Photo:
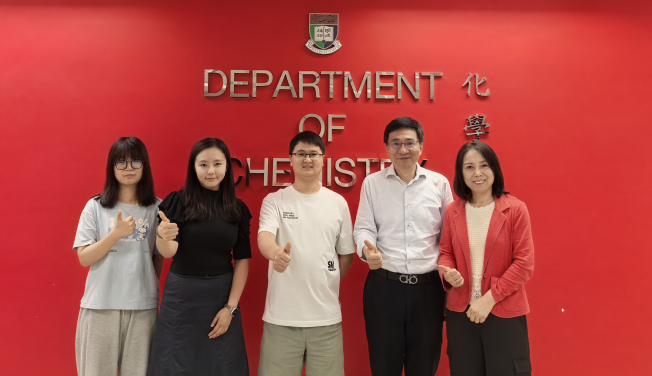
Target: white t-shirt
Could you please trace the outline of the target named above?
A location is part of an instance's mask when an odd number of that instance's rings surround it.
[[[263,202],[260,215],[260,225],[258,233],[266,231],[276,235],[276,243],[282,247],[290,240],[291,245],[291,263],[283,274],[273,270],[273,262],[269,260],[268,277],[268,287],[263,321],[277,325],[299,327],[311,327],[331,325],[342,321],[339,299],[340,276],[338,254],[342,255],[354,253],[355,249],[352,233],[352,223],[347,203],[342,196],[324,187],[312,195],[301,194],[291,186],[267,195]]]
[[[90,266],[86,282],[85,290],[81,303],[81,308],[101,309],[140,310],[158,308],[159,284],[153,265],[152,255],[155,251],[158,205],[162,201],[157,198],[156,204],[145,207],[120,203],[111,209],[103,208],[96,199],[89,200],[81,214],[73,249],[94,244],[103,238],[114,228],[118,210],[121,210],[123,219],[132,215],[136,222],[136,230],[133,235],[120,239],[104,257]]]

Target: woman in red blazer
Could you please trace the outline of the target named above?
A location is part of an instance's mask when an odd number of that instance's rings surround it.
[[[497,156],[490,146],[478,141],[463,145],[457,156],[454,183],[454,191],[459,198],[447,207],[441,236],[439,266],[444,288],[448,293],[446,318],[449,362],[452,376],[522,376],[531,374],[530,353],[526,318],[529,308],[524,285],[531,278],[534,267],[534,252],[528,211],[524,203],[508,194],[504,189],[504,180]]]

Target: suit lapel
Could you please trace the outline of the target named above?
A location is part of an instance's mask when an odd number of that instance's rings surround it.
[[[468,275],[471,276],[472,275],[471,268],[470,253],[470,249],[468,237],[468,233],[466,216],[465,207],[465,201],[460,201],[460,205],[455,209],[457,209],[457,213],[454,219],[455,221],[455,228],[458,239],[461,245],[466,262],[468,270]]]
[[[485,272],[487,267],[489,258],[491,255],[495,242],[506,219],[506,215],[502,212],[510,207],[504,195],[495,200],[495,207],[493,212],[488,230],[485,246],[483,270],[483,274]]]

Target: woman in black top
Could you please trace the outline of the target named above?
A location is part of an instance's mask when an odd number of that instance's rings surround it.
[[[148,376],[210,375],[249,376],[248,364],[241,319],[238,313],[238,303],[246,282],[248,270],[248,260],[251,256],[249,230],[251,215],[245,203],[236,198],[230,153],[225,143],[217,138],[206,138],[196,143],[191,152],[185,186],[183,190],[169,194],[159,206],[160,224],[158,228],[157,248],[164,257],[173,259],[165,286],[151,352]],[[230,263],[233,256],[235,267]]]

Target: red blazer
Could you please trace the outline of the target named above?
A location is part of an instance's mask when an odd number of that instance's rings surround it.
[[[483,295],[490,289],[496,304],[490,312],[499,317],[506,318],[516,317],[530,312],[524,285],[532,277],[534,266],[534,251],[528,211],[525,204],[512,196],[503,195],[495,200],[495,208],[491,218],[486,241],[481,291]],[[464,312],[469,304],[472,287],[472,275],[465,206],[465,200],[457,199],[447,207],[441,236],[439,264],[457,269],[464,279],[464,284],[458,288],[454,288],[442,278],[444,288],[448,293],[447,308],[456,312]]]

